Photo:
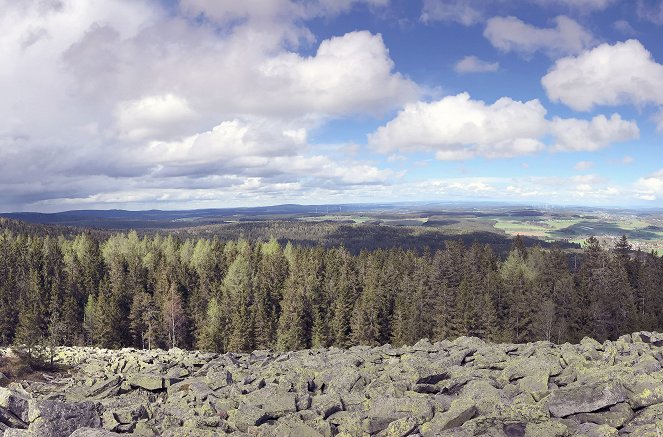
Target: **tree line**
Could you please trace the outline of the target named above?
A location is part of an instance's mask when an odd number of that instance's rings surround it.
[[[448,241],[444,249],[420,252],[396,248],[362,251],[355,256],[344,247],[281,245],[274,237],[268,241],[193,239],[180,240],[172,236],[139,236],[134,232],[117,234],[101,240],[84,233],[72,237],[36,236],[4,230],[0,235],[0,345],[92,345],[111,348],[130,346],[144,348],[194,348],[218,352],[263,349],[289,350],[314,347],[391,344],[412,344],[425,337],[435,340],[470,335],[493,341],[518,342],[545,340],[557,342],[576,341],[587,335],[602,340],[636,330],[660,330],[663,326],[663,257],[633,251],[625,236],[612,248],[605,248],[593,237],[587,240],[577,262],[569,262],[569,254],[558,247],[526,247],[518,237],[506,257],[500,257],[487,245]]]

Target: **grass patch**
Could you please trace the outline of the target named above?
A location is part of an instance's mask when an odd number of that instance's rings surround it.
[[[11,349],[5,351],[4,355],[0,355],[0,372],[6,377],[0,380],[0,386],[6,386],[12,382],[24,380],[37,381],[45,382],[51,377],[61,375],[67,371],[68,367],[55,363],[51,363],[47,357],[31,354],[26,351]]]

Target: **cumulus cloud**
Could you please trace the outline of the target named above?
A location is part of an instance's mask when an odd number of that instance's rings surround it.
[[[636,122],[624,120],[618,114],[614,114],[609,118],[599,114],[590,120],[570,119],[562,119],[555,116],[551,122],[551,132],[556,140],[552,150],[563,151],[596,151],[616,142],[623,142],[639,138],[639,129]]]
[[[467,159],[478,155],[492,157],[506,157],[532,153],[543,149],[543,144],[536,139],[544,134],[546,130],[545,110],[537,99],[524,103],[507,98],[503,98],[490,105],[480,101],[472,100],[467,92],[454,96],[449,96],[434,102],[419,102],[406,105],[395,118],[369,136],[369,142],[380,150],[387,151],[399,150],[404,151],[422,150],[435,151],[438,159]]]
[[[498,71],[499,67],[499,62],[491,62],[485,61],[480,59],[475,56],[466,56],[455,64],[454,70],[459,73],[473,73],[494,72]]]
[[[315,43],[306,25],[307,19],[338,15],[361,5],[375,9],[387,5],[388,0],[351,0],[211,2],[184,0],[173,11],[166,11],[159,2],[114,0],[103,1],[73,0],[12,2],[0,0],[2,33],[0,37],[0,89],[4,89],[0,107],[0,207],[11,209],[66,203],[92,205],[96,202],[144,202],[191,198],[213,200],[255,191],[257,203],[280,193],[305,196],[322,188],[327,193],[396,181],[400,174],[308,144],[308,131],[331,118],[362,114],[384,113],[420,96],[419,86],[397,71],[381,36],[367,32],[352,32]]]
[[[528,56],[538,51],[542,51],[551,56],[579,53],[584,49],[592,45],[594,39],[592,35],[573,19],[565,16],[559,16],[554,19],[556,26],[552,28],[541,28],[528,24],[513,16],[507,17],[494,17],[488,20],[484,31],[484,35],[494,47],[505,52],[516,52]]]
[[[268,107],[275,103],[273,110],[278,113],[300,111],[306,107],[312,112],[319,111],[326,114],[339,115],[351,113],[378,111],[397,102],[403,102],[417,95],[417,86],[399,74],[392,72],[394,66],[381,37],[364,31],[349,33],[341,37],[335,37],[322,42],[315,56],[306,58],[294,53],[287,53],[268,60],[260,66],[261,80],[264,87],[259,101],[254,102],[255,106],[252,110]]]
[[[369,142],[377,149],[384,152],[403,151],[434,151],[438,160],[470,159],[477,156],[491,158],[510,157],[534,153],[546,149],[542,139],[550,133],[556,141],[551,150],[564,151],[594,151],[616,142],[621,142],[637,138],[640,132],[635,121],[625,121],[617,113],[608,118],[600,115],[588,120],[554,118],[550,121],[546,117],[546,110],[538,100],[523,102],[504,97],[491,104],[472,99],[467,93],[445,97],[437,101],[408,104],[395,118],[369,135]]]
[[[657,172],[649,176],[638,179],[635,185],[635,189],[637,197],[642,200],[653,201],[660,199],[663,194],[663,168]]]
[[[119,102],[116,113],[117,123],[121,137],[134,141],[157,137],[168,137],[170,131],[179,132],[190,122],[194,119],[196,114],[190,107],[186,99],[171,94],[156,96],[151,96],[129,101]]]
[[[663,105],[663,66],[655,61],[649,51],[636,39],[614,44],[603,44],[580,55],[559,59],[548,73],[542,79],[542,83],[550,99],[556,102],[561,102],[578,111],[587,111],[598,105],[609,105],[634,104],[639,106],[649,104]]]

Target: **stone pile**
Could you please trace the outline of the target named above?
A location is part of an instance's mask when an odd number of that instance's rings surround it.
[[[127,434],[138,436],[214,436],[226,434],[260,436],[479,436],[602,436],[661,437],[663,433],[663,334],[640,332],[602,343],[586,338],[578,345],[541,342],[526,344],[491,344],[476,338],[462,337],[454,341],[430,342],[425,339],[410,347],[355,347],[345,350],[334,348],[283,353],[256,351],[250,354],[216,354],[178,350],[104,350],[92,348],[59,348],[57,360],[74,368],[72,375],[45,382],[13,383],[0,390],[0,436],[5,437],[31,436],[46,437],[105,437]]]

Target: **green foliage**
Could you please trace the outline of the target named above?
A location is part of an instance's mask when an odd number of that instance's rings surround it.
[[[525,247],[525,240],[516,239],[505,259],[500,259],[487,245],[450,241],[444,250],[416,252],[402,249],[382,249],[354,254],[342,247],[328,248],[282,244],[275,238],[265,241],[201,239],[179,239],[174,236],[141,237],[134,232],[99,240],[88,233],[64,237],[22,235],[0,231],[0,345],[15,344],[35,351],[61,344],[89,344],[107,347],[193,347],[216,352],[273,349],[287,350],[313,347],[394,344],[411,344],[424,337],[436,340],[472,335],[496,341],[524,342],[538,340],[566,342],[590,335],[602,341],[633,330],[660,330],[663,325],[663,260],[654,253],[634,252],[626,237],[619,240],[613,249],[604,248],[595,237],[587,240],[582,252],[570,255],[559,248]]]
[[[211,298],[208,304],[205,321],[200,331],[200,335],[198,340],[197,347],[201,350],[213,352],[223,352],[223,315],[219,304],[216,298]]]

